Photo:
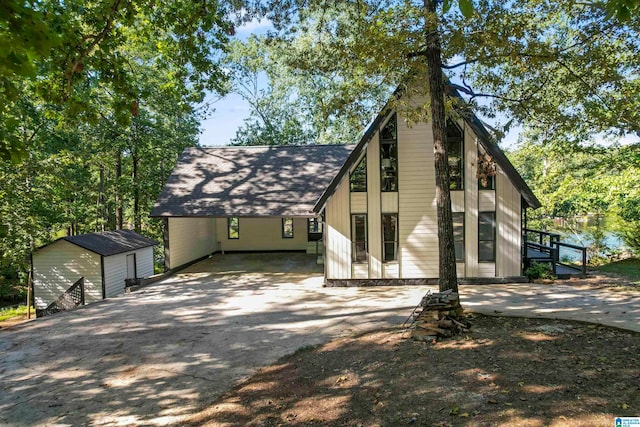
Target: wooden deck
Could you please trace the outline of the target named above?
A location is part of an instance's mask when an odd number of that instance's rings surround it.
[[[532,262],[550,263],[555,272],[557,277],[563,279],[575,276],[583,276],[586,272],[586,248],[580,246],[559,242],[557,235],[550,233],[527,229],[527,233],[540,233],[540,238],[535,241],[526,241],[524,260],[526,266]],[[582,253],[582,261],[581,265],[571,265],[559,262],[559,252],[561,247],[566,249],[578,251]],[[542,238],[547,235],[554,237],[546,241]]]

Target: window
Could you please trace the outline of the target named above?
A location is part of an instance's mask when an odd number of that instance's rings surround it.
[[[282,238],[293,238],[294,236],[293,223],[293,218],[282,218]]]
[[[478,237],[479,243],[478,258],[479,262],[495,262],[495,212],[480,212],[479,215]]]
[[[366,156],[364,156],[357,166],[353,171],[350,176],[350,192],[367,192],[367,184],[366,161]]]
[[[484,153],[478,152],[478,173],[477,171],[478,179],[478,188],[481,190],[495,190],[495,178],[496,168],[495,164],[492,159],[488,154]]]
[[[388,121],[380,132],[381,178],[381,192],[396,192],[398,187],[398,177],[397,173],[398,169],[397,125],[397,117],[395,113]]]
[[[397,261],[398,235],[398,218],[397,214],[382,214],[383,242],[383,262],[393,261]]]
[[[495,190],[495,176],[486,176],[486,177],[478,179],[478,186],[480,190]]]
[[[352,256],[353,262],[368,262],[367,245],[367,214],[352,214]]]
[[[460,262],[464,262],[465,258],[464,241],[464,222],[465,224],[464,217],[465,216],[464,212],[452,212],[453,228],[453,232],[455,251],[456,261]]]
[[[464,135],[462,130],[457,124],[449,120],[447,122],[447,130],[446,134],[450,182],[450,190],[463,190],[464,175],[463,172],[464,165],[463,158],[463,149]]]
[[[318,218],[310,218],[307,220],[308,228],[308,241],[313,242],[322,240],[323,230],[323,225],[322,221]]]
[[[239,239],[239,218],[236,217],[232,217],[227,219],[228,225],[228,239]]]

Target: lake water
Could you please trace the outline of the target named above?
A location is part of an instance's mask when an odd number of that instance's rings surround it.
[[[594,214],[584,217],[571,219],[569,225],[565,220],[557,219],[555,222],[553,231],[561,235],[560,241],[589,248],[594,243],[593,234],[599,227],[603,232],[603,242],[607,249],[600,251],[600,255],[605,256],[613,252],[626,249],[623,239],[612,230],[613,220],[606,217],[597,218]],[[561,248],[560,253],[560,259],[569,258],[576,261],[580,255],[577,251],[565,248]]]

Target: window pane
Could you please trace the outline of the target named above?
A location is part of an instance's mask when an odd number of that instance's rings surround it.
[[[463,261],[464,259],[464,242],[462,241],[456,241],[454,242],[455,250],[456,261]]]
[[[479,253],[478,258],[480,262],[495,262],[494,256],[494,252],[495,253],[494,249],[495,241],[480,241],[479,244]]]
[[[239,218],[235,217],[231,218],[228,218],[228,238],[231,239],[239,239]]]
[[[494,212],[484,212],[479,214],[479,240],[494,240]]]
[[[285,238],[292,238],[294,237],[293,232],[293,219],[291,218],[283,218],[282,221],[282,237]]]
[[[495,176],[486,176],[484,180],[482,179],[478,179],[478,186],[480,190],[495,190]]]
[[[449,165],[450,185],[450,189],[455,190],[463,190],[463,144],[464,138],[462,130],[453,121],[447,121],[447,148]]]
[[[366,162],[366,155],[360,162],[354,171],[350,174],[350,192],[367,192],[367,185]]]
[[[383,238],[383,261],[393,261],[397,260],[397,247],[398,239],[397,214],[382,214]]]
[[[397,144],[397,118],[394,113],[380,133],[381,181],[381,191],[386,192],[393,192],[397,191],[397,175],[398,167]]]
[[[356,214],[352,216],[352,241],[353,245],[352,252],[352,257],[354,262],[367,262],[367,218],[365,214]]]

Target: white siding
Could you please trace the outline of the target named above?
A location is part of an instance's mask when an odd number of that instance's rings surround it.
[[[116,296],[124,293],[125,281],[127,274],[127,255],[136,254],[136,274],[137,278],[142,278],[151,276],[154,272],[153,267],[153,248],[150,247],[109,256],[104,258],[104,270],[105,292],[107,298]]]
[[[451,198],[452,212],[465,212],[465,191],[451,191],[450,194]]]
[[[381,194],[381,207],[382,213],[398,213],[398,192],[385,192]]]
[[[399,278],[399,264],[397,263],[390,263],[392,262],[383,264],[383,277],[392,279],[395,278]]]
[[[476,176],[477,172],[477,138],[470,128],[465,124],[464,132],[465,144],[465,192],[466,198],[465,205],[466,209],[465,214],[465,277],[478,277],[478,206],[479,202],[478,193],[478,185]]]
[[[483,263],[478,263],[478,272],[476,276],[477,277],[496,277],[496,265],[495,263],[491,263],[481,262]]]
[[[457,278],[461,278],[465,277],[465,264],[461,262],[457,262],[456,265]]]
[[[355,213],[367,213],[367,192],[357,192],[355,193],[350,193],[351,203],[351,211]]]
[[[379,134],[376,132],[367,148],[367,173],[368,215],[367,219],[368,223],[368,234],[369,268],[369,278],[382,278],[382,245],[381,204],[381,190]],[[352,206],[352,212],[355,212]]]
[[[496,201],[495,203],[496,192],[493,190],[480,190],[478,198],[479,198],[478,206],[480,212],[496,211]]]
[[[366,263],[353,263],[352,266],[352,278],[355,279],[365,279],[369,278],[368,271],[368,264]]]
[[[419,123],[410,128],[405,124],[403,117],[399,114],[398,119],[399,195],[399,228],[400,274],[402,278],[433,278],[438,277],[438,246],[436,208],[435,179],[432,130],[430,123]]]
[[[307,218],[293,218],[293,238],[282,238],[282,218],[278,217],[258,218],[251,218],[239,217],[239,239],[228,239],[227,218],[218,218],[217,222],[218,240],[221,244],[220,249],[224,251],[255,251],[278,250],[306,250],[308,241]]]
[[[102,284],[101,259],[99,255],[63,240],[60,240],[46,247],[39,250],[33,254],[33,273],[35,306],[39,309],[44,309],[62,294],[81,277],[85,277],[85,303],[98,301],[102,299]]]
[[[207,255],[217,251],[217,242],[215,224],[215,218],[168,218],[169,238],[169,260],[167,267],[173,269]]]
[[[351,247],[350,238],[351,232],[349,206],[349,182],[346,178],[338,186],[335,192],[327,203],[325,210],[325,248],[326,252],[325,257],[325,268],[326,278],[331,279],[347,279],[351,278]]]
[[[497,203],[496,218],[497,228],[496,232],[497,236],[496,261],[496,274],[499,276],[517,276],[521,274],[521,234],[520,230],[521,226],[521,197],[518,191],[503,172],[499,170],[496,179],[496,191]]]

